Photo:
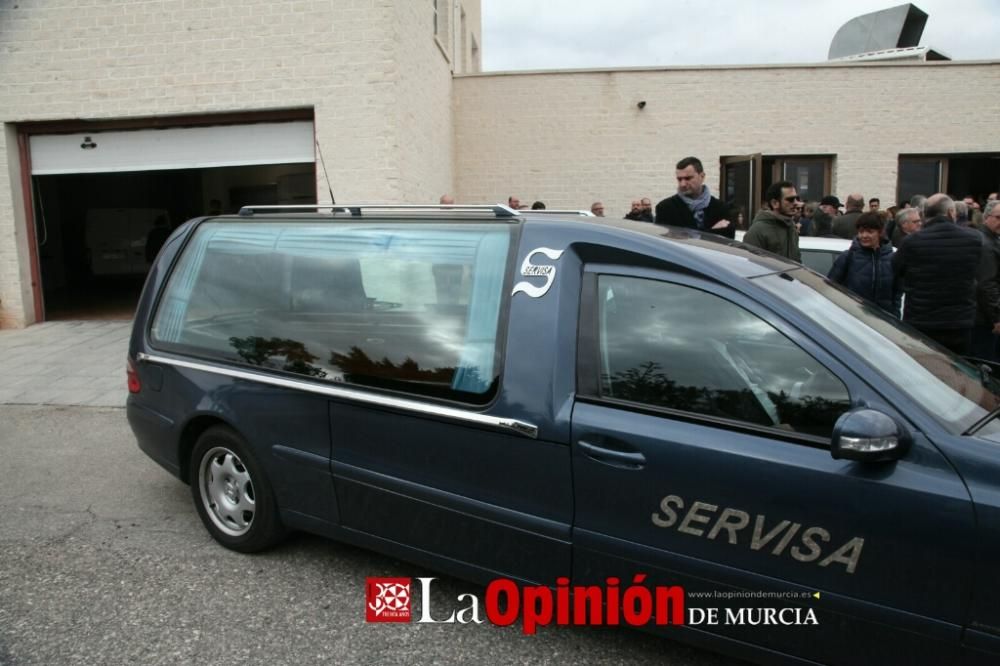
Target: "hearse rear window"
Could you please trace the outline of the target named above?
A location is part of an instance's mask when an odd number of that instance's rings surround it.
[[[204,223],[198,228],[165,286],[152,327],[152,341],[161,349],[265,368],[323,381],[377,387],[475,403],[488,402],[498,384],[499,364],[498,333],[512,227],[480,224],[328,224],[289,221],[280,223]]]

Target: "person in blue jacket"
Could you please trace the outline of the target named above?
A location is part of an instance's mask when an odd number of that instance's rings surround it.
[[[844,286],[854,293],[873,302],[894,316],[899,317],[902,291],[901,285],[894,280],[892,265],[893,248],[890,242],[882,237],[883,219],[878,213],[868,212],[860,215],[854,223],[857,233],[850,248],[837,257],[828,275],[829,279]]]

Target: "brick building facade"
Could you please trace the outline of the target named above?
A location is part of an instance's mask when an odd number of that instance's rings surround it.
[[[510,193],[557,207],[583,208],[599,198],[613,215],[638,196],[662,197],[673,192],[673,163],[691,153],[704,159],[712,189],[719,189],[725,158],[758,154],[755,169],[773,172],[806,163],[813,187],[845,195],[852,190],[890,202],[898,195],[900,159],[938,160],[939,178],[947,185],[947,160],[1000,157],[1000,115],[990,105],[992,86],[1000,81],[1000,63],[869,63],[480,74],[480,0],[298,0],[294,2],[150,0],[135,2],[53,0],[42,4],[0,4],[0,196],[0,327],[21,327],[45,318],[52,285],[74,285],[75,266],[88,259],[79,248],[89,183],[64,164],[83,158],[98,160],[111,144],[165,128],[254,127],[261,124],[310,123],[317,149],[293,170],[270,160],[207,164],[188,154],[189,163],[156,165],[175,189],[192,182],[191,204],[173,212],[173,218],[187,216],[227,192],[231,206],[252,196],[273,196],[273,181],[286,178],[308,176],[311,201],[329,201],[328,182],[338,201],[428,202],[449,191],[464,202],[503,202]],[[56,169],[39,169],[41,138],[54,141]],[[126,180],[101,185],[102,209],[116,205],[110,194]],[[149,171],[141,186],[154,187],[159,176]],[[202,170],[194,182],[181,173],[184,168]],[[242,169],[239,184],[227,170]]]

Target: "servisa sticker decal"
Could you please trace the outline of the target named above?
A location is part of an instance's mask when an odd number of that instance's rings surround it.
[[[521,275],[525,277],[545,277],[545,283],[540,286],[536,286],[527,281],[523,281],[516,284],[512,292],[512,296],[522,292],[533,298],[538,298],[544,295],[550,288],[556,276],[556,266],[547,264],[532,264],[532,258],[537,254],[542,254],[550,260],[555,261],[559,259],[564,251],[541,247],[528,253],[521,265]]]

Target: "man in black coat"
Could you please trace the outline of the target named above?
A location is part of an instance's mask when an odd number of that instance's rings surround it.
[[[655,210],[655,224],[693,228],[725,236],[731,238],[735,237],[735,224],[728,220],[727,208],[716,198],[711,196],[710,189],[704,184],[705,176],[701,161],[695,157],[686,157],[676,164],[676,177],[678,185],[678,193],[659,202]]]
[[[989,201],[983,212],[984,217],[981,232],[984,238],[984,253],[982,271],[979,277],[977,292],[978,305],[974,329],[971,354],[976,357],[991,361],[998,361],[997,342],[1000,332],[1000,234],[1000,201]]]
[[[976,287],[983,257],[983,240],[981,234],[955,225],[956,210],[953,200],[944,194],[935,194],[927,200],[925,211],[926,221],[921,232],[906,237],[893,257],[892,262],[895,280],[903,280],[905,299],[903,320],[957,354],[969,354],[976,313]]]

